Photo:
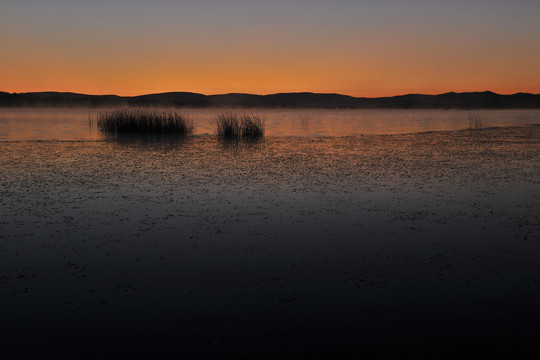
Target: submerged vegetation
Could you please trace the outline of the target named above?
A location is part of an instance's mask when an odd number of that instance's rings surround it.
[[[261,116],[247,113],[240,114],[232,113],[222,113],[217,115],[216,122],[217,133],[219,137],[230,138],[235,138],[254,139],[264,137],[265,125]]]
[[[116,110],[102,112],[90,117],[90,121],[91,125],[96,125],[99,130],[106,133],[115,134],[172,134],[181,135],[193,133],[194,127],[193,122],[190,117],[182,113],[152,110]]]

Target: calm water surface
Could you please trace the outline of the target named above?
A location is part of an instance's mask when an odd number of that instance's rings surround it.
[[[304,110],[279,109],[250,110],[250,112],[262,115],[266,123],[266,134],[272,136],[343,136],[363,134],[392,134],[466,129],[469,125],[469,114],[481,117],[483,127],[530,124],[540,122],[540,110],[483,110],[477,111],[455,110]],[[96,129],[90,128],[88,122],[89,116],[103,110],[89,109],[0,109],[0,141],[23,140],[76,139],[101,139],[101,134]],[[215,134],[214,117],[223,109],[183,109],[178,111],[189,114],[194,120],[196,128],[195,134]]]
[[[0,141],[0,328],[3,358],[101,358],[106,350],[109,357],[212,359],[426,359],[493,358],[500,348],[505,358],[529,359],[540,338],[540,232],[539,211],[540,195],[540,126],[469,132],[445,132],[391,136],[338,137],[269,137],[261,143],[240,143],[230,148],[212,136],[193,136],[178,144],[103,141]]]

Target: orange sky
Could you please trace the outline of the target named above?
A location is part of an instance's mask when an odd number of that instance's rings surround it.
[[[162,0],[153,2],[99,1],[88,4],[78,1],[59,1],[46,5],[37,1],[11,2],[0,15],[0,45],[3,50],[0,60],[0,91],[17,92],[46,91],[69,91],[81,93],[131,95],[172,91],[189,91],[210,94],[233,92],[244,92],[261,94],[298,91],[333,92],[359,96],[387,96],[408,93],[434,93],[490,90],[499,93],[531,92],[540,94],[540,32],[536,15],[540,14],[540,1],[522,1],[510,6],[497,1],[489,2],[481,0],[472,5],[459,2],[453,5],[440,1],[389,2],[384,5],[374,1],[354,2],[342,0],[330,5],[321,1],[276,1],[271,4],[261,2],[231,1],[226,4],[209,0],[178,2]]]

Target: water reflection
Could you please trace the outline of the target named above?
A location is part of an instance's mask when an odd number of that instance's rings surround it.
[[[86,140],[99,140],[99,134],[95,129],[91,129],[88,125],[88,119],[89,111],[95,110],[83,109],[31,109],[17,108],[15,109],[0,109],[0,141],[35,140],[62,140],[66,139],[75,140],[85,139]]]
[[[263,146],[264,142],[264,138],[234,138],[218,136],[218,144],[219,148],[231,152],[236,153],[247,150],[252,151],[260,150]]]
[[[73,346],[67,358],[96,343],[113,344],[120,355],[148,348],[147,357],[164,354],[167,349],[182,349],[194,358],[231,358],[250,349],[277,349],[279,344],[315,344],[324,349],[360,348],[360,358],[373,343],[402,345],[426,339],[426,348],[439,350],[430,341],[477,339],[480,335],[533,337],[540,321],[538,222],[538,148],[539,128],[506,131],[484,131],[401,136],[290,138],[269,137],[261,141],[218,141],[214,135],[169,139],[186,145],[166,151],[152,151],[152,145],[115,151],[115,144],[161,144],[168,139],[130,137],[108,141],[0,142],[0,251],[2,266],[0,299],[5,343],[20,352],[30,340],[40,339],[39,351],[55,354],[65,346]],[[215,148],[222,146],[241,152],[239,156]]]
[[[298,129],[307,133],[309,132],[309,123],[310,119],[308,115],[306,114],[302,114],[298,116],[298,119],[293,119],[291,122],[292,127]]]
[[[114,134],[100,133],[102,141],[103,140],[111,141],[122,148],[135,146],[140,147],[163,148],[180,147],[185,145],[190,139],[190,137],[185,135],[171,134]]]
[[[264,117],[266,125],[265,134],[269,136],[349,136],[353,135],[418,133],[416,132],[460,130],[469,128],[469,110],[390,110],[368,109],[359,110],[297,109],[260,109],[256,112]],[[97,129],[88,126],[88,117],[104,109],[0,109],[0,141],[27,140],[96,140],[101,139],[101,135]],[[482,110],[477,113],[482,119],[482,127],[504,126],[537,123],[540,116],[540,110]],[[182,109],[182,112],[189,113],[195,123],[195,135],[216,135],[215,117],[217,113],[226,112],[228,109]]]

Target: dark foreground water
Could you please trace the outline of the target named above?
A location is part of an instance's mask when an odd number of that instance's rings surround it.
[[[102,357],[244,358],[357,357],[380,358],[480,358],[496,354],[521,357],[539,353],[540,317],[540,127],[524,127],[405,135],[307,138],[270,137],[260,142],[223,142],[210,135],[154,142],[133,139],[121,141],[36,141],[0,142],[0,294],[2,355],[7,358],[35,356],[51,358]]]

